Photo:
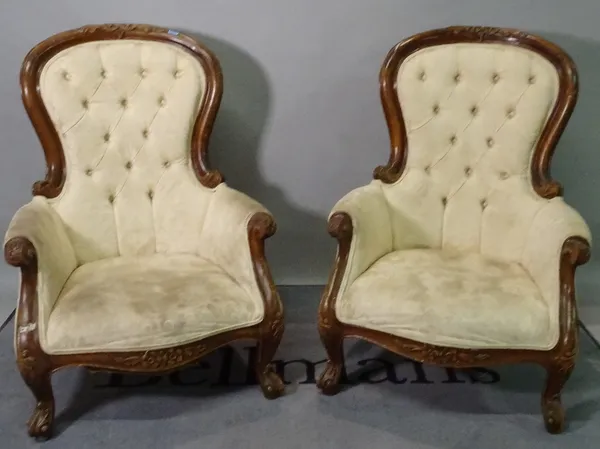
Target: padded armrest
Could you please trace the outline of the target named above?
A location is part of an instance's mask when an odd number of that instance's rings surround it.
[[[331,213],[330,218],[337,213],[345,213],[349,215],[352,221],[353,232],[348,262],[340,288],[339,294],[340,298],[347,287],[379,258],[393,250],[392,228],[388,203],[377,180],[367,185],[353,190],[336,203]]]
[[[201,255],[220,267],[234,279],[251,295],[260,295],[254,271],[254,267],[250,251],[248,225],[253,216],[258,213],[266,214],[271,217],[270,213],[261,204],[244,194],[222,183],[216,188],[208,210],[201,236]]]
[[[591,233],[586,223],[577,211],[565,203],[562,198],[557,197],[548,202],[536,215],[530,227],[521,259],[522,264],[533,278],[549,306],[552,320],[558,320],[560,291],[559,284],[559,271],[562,246],[569,237],[581,237],[591,244]]]
[[[6,234],[4,244],[7,245],[12,239],[23,238],[32,243],[36,251],[38,268],[37,283],[38,311],[38,324],[40,328],[40,339],[45,338],[45,326],[51,311],[65,282],[77,266],[76,256],[60,217],[49,205],[45,197],[35,196],[32,201],[19,209],[12,219]],[[21,266],[20,260],[11,260],[7,254],[7,261],[16,266]]]

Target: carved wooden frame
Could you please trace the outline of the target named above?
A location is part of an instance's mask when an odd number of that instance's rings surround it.
[[[274,371],[270,363],[280,343],[284,329],[283,307],[273,281],[264,250],[264,241],[275,233],[277,227],[271,215],[259,211],[250,220],[247,226],[248,239],[255,276],[264,302],[264,319],[256,325],[226,332],[194,342],[162,349],[144,351],[87,353],[67,355],[46,354],[41,347],[38,332],[38,306],[37,297],[38,255],[32,242],[25,237],[14,237],[5,243],[5,261],[21,270],[21,283],[15,325],[15,343],[18,368],[23,378],[32,391],[37,402],[28,424],[31,437],[48,438],[52,436],[54,416],[54,399],[50,379],[53,372],[68,366],[79,366],[123,372],[155,373],[172,371],[195,361],[220,347],[238,340],[257,340],[259,347],[255,368],[264,396],[272,400],[284,392],[283,382]],[[189,37],[167,29],[141,24],[105,24],[86,26],[57,34],[40,43],[27,54],[23,63],[21,74],[22,97],[25,108],[37,133],[44,150],[47,167],[46,178],[33,184],[32,194],[54,197],[60,193],[66,177],[65,158],[60,140],[43,103],[38,88],[39,76],[44,65],[52,56],[71,46],[92,41],[126,39],[139,39],[166,42],[181,47],[196,57],[206,72],[206,90],[193,130],[191,145],[191,156],[195,174],[204,186],[212,188],[223,182],[223,176],[216,170],[210,168],[208,161],[208,142],[222,96],[222,75],[219,61],[210,51]]]
[[[559,271],[560,285],[559,327],[560,333],[558,343],[550,350],[483,349],[479,350],[439,346],[415,341],[366,328],[340,323],[335,314],[336,300],[347,265],[353,233],[353,226],[350,214],[339,212],[331,215],[328,224],[328,233],[338,240],[338,249],[333,268],[319,307],[318,326],[321,339],[328,353],[328,364],[317,384],[324,394],[337,394],[343,369],[343,339],[347,337],[359,338],[416,361],[457,368],[475,367],[505,363],[530,362],[542,365],[547,371],[546,386],[542,396],[542,409],[547,430],[552,433],[560,433],[564,427],[564,412],[561,404],[560,393],[573,368],[578,349],[577,313],[574,277],[576,267],[587,262],[590,256],[590,243],[580,237],[569,237],[562,246]],[[551,198],[562,195],[562,188],[559,183],[551,179],[549,171],[553,152],[575,106],[578,90],[576,69],[570,57],[555,45],[541,38],[514,29],[455,26],[421,33],[402,41],[390,50],[381,69],[380,76],[381,98],[391,140],[391,153],[387,165],[376,167],[373,176],[385,183],[395,183],[400,177],[404,168],[408,149],[406,132],[401,107],[395,88],[398,69],[405,58],[414,52],[429,46],[464,42],[501,43],[530,49],[547,58],[557,70],[560,88],[557,100],[533,154],[531,169],[533,187],[540,197]]]

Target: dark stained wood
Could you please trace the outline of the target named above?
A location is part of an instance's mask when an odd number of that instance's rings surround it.
[[[253,340],[258,342],[259,350],[255,368],[264,396],[270,400],[284,393],[284,383],[272,369],[271,361],[280,342],[284,329],[283,307],[276,289],[266,260],[264,248],[265,240],[275,233],[276,228],[273,217],[261,211],[250,218],[247,228],[248,238],[255,276],[264,301],[264,317],[261,322],[250,327],[230,331],[187,344],[163,349],[144,351],[89,353],[68,355],[47,355],[40,346],[38,331],[38,301],[37,294],[38,256],[33,243],[24,237],[14,237],[5,244],[5,260],[21,270],[21,287],[15,324],[17,361],[21,375],[36,397],[36,406],[28,424],[31,437],[47,439],[52,436],[54,413],[54,401],[50,379],[52,373],[64,367],[75,366],[123,372],[150,373],[164,373],[175,370],[193,362],[220,347],[238,340]],[[87,26],[55,35],[34,47],[25,58],[21,72],[22,100],[42,145],[47,163],[46,178],[34,184],[32,194],[55,198],[62,189],[66,174],[64,155],[60,140],[42,101],[38,88],[39,76],[44,65],[53,55],[71,46],[90,41],[124,39],[140,39],[166,42],[183,48],[198,59],[206,73],[206,92],[194,125],[191,149],[192,164],[199,180],[205,187],[214,188],[224,180],[219,171],[209,168],[208,157],[208,145],[211,132],[220,104],[222,93],[222,74],[218,60],[210,51],[188,36],[150,25],[122,24],[107,24]]]
[[[341,323],[336,317],[335,306],[340,287],[347,265],[353,230],[351,217],[347,213],[337,212],[330,217],[327,230],[339,243],[333,269],[319,307],[318,325],[321,338],[328,354],[328,363],[317,384],[324,394],[335,394],[338,390],[343,367],[342,343],[344,338],[353,337],[365,340],[405,357],[421,362],[456,368],[478,367],[498,364],[528,362],[541,364],[548,372],[547,384],[542,397],[542,410],[547,431],[558,434],[564,427],[564,413],[560,398],[561,391],[573,368],[578,350],[577,340],[578,336],[574,275],[576,267],[587,262],[590,256],[590,243],[579,237],[570,237],[563,243],[559,267],[560,285],[560,337],[555,347],[547,351],[500,349],[478,350],[430,345],[377,331]],[[570,58],[557,46],[538,37],[517,30],[481,27],[464,27],[456,26],[418,34],[396,45],[388,54],[380,72],[381,98],[391,140],[391,153],[387,165],[375,168],[374,178],[386,183],[397,182],[404,168],[408,146],[401,108],[395,88],[396,76],[402,61],[413,52],[428,46],[462,42],[501,43],[528,48],[542,55],[555,65],[559,76],[559,96],[534,152],[532,166],[532,185],[540,197],[551,198],[563,194],[560,184],[552,179],[549,172],[551,159],[558,140],[565,127],[575,105],[578,92],[576,70]]]
[[[284,330],[284,320],[283,307],[278,294],[267,263],[264,250],[264,240],[276,233],[276,225],[272,216],[266,213],[260,212],[252,217],[248,224],[248,231],[250,239],[250,251],[254,266],[255,275],[264,301],[265,309],[263,322],[258,325],[259,341],[258,354],[256,368],[256,373],[264,395],[269,399],[278,398],[284,391],[284,385],[280,377],[274,372],[273,367],[270,363],[280,343]]]

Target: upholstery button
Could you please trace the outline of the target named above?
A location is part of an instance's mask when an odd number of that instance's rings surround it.
[[[107,75],[106,70],[102,69],[100,73],[100,75],[102,78],[106,78]]]
[[[149,130],[148,129],[144,129],[142,132],[142,136],[145,138],[148,138],[149,134]]]
[[[87,176],[91,176],[93,174],[93,170],[91,169],[87,169],[86,168],[85,173]]]
[[[182,74],[182,72],[180,70],[175,70],[173,73],[174,78],[180,78]]]
[[[171,165],[169,161],[165,161],[164,163],[163,161],[163,167],[167,168],[171,166],[169,165]]]
[[[63,71],[62,75],[64,80],[68,80],[67,81],[71,80],[71,76],[68,72],[64,71]]]
[[[149,190],[148,190],[147,194],[149,198],[150,199],[152,200],[154,196],[154,193],[152,189],[151,189]]]
[[[128,104],[128,102],[126,98],[122,98],[120,101],[120,105],[124,108],[126,108]]]
[[[158,102],[161,107],[166,105],[166,100],[164,96],[160,96],[162,97],[159,97]]]
[[[514,108],[509,108],[507,111],[507,117],[509,118],[513,118],[516,114],[516,112]]]
[[[493,84],[497,84],[500,79],[500,77],[498,73],[494,73],[492,76],[492,82]]]
[[[425,173],[429,174],[431,169],[432,168],[428,165],[424,167],[424,169]]]
[[[489,148],[493,147],[494,143],[494,140],[490,137],[489,136],[486,140],[486,143]]]
[[[508,179],[509,175],[506,171],[503,171],[499,173],[499,175],[500,179],[504,180]]]
[[[455,83],[459,83],[461,79],[461,74],[458,72],[457,72],[454,77],[454,79]]]
[[[444,206],[447,205],[448,200],[447,197],[443,197],[442,199],[442,203]]]
[[[529,76],[528,81],[529,84],[534,84],[536,80],[536,77],[534,75],[530,75],[532,76]]]
[[[473,116],[477,115],[478,111],[478,110],[477,106],[473,106],[470,111]]]
[[[83,99],[81,103],[83,108],[86,109],[90,108],[89,107],[89,100],[85,99]]]
[[[115,196],[111,194],[112,195],[109,195],[108,199],[109,203],[112,203],[110,204],[114,203],[115,199]]]
[[[450,138],[450,142],[453,146],[457,141],[457,137],[456,135],[452,135]]]
[[[465,174],[467,177],[471,175],[472,171],[471,167],[467,166],[464,170]]]
[[[424,81],[426,80],[426,75],[424,71],[420,72],[419,76],[419,80]]]
[[[147,75],[147,70],[143,68],[142,67],[139,71],[139,73],[140,77],[145,78]]]
[[[484,199],[483,198],[480,202],[480,204],[483,210],[484,209],[486,208],[488,204],[486,200]]]
[[[125,164],[125,168],[128,170],[130,170],[132,167],[132,163],[133,162],[129,161]]]
[[[110,132],[109,134],[108,132],[104,134],[103,138],[105,142],[109,142],[110,138]]]
[[[440,109],[439,105],[437,104],[435,104],[432,109],[433,112],[436,116],[439,113]]]

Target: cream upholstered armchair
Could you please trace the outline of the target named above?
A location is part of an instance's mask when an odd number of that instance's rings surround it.
[[[29,433],[37,438],[51,436],[55,407],[50,378],[53,371],[71,365],[122,371],[155,372],[173,370],[237,339],[258,340],[257,377],[266,397],[273,398],[283,393],[283,383],[268,365],[279,344],[283,329],[283,311],[264,256],[264,239],[276,232],[272,216],[258,203],[227,186],[219,172],[208,168],[206,152],[210,133],[221,100],[222,78],[218,60],[200,44],[178,32],[145,25],[93,25],[55,35],[33,48],[23,61],[21,80],[24,105],[43,145],[47,163],[46,179],[33,185],[34,199],[15,214],[5,238],[5,259],[21,269],[21,287],[15,327],[15,346],[19,370],[38,401],[29,423]]]
[[[381,97],[391,137],[391,155],[387,165],[374,170],[375,181],[348,194],[335,205],[329,219],[329,231],[339,242],[334,269],[319,309],[319,331],[330,360],[318,384],[325,394],[336,394],[343,368],[342,339],[350,336],[364,339],[414,360],[452,367],[471,367],[510,362],[536,362],[546,367],[548,377],[542,400],[545,423],[549,432],[561,432],[564,419],[560,398],[561,389],[572,370],[578,347],[574,277],[575,268],[589,259],[590,232],[578,213],[562,201],[560,185],[549,177],[550,158],[577,99],[577,75],[571,59],[556,46],[540,38],[514,30],[472,27],[454,27],[426,32],[403,41],[391,50],[381,70]]]

